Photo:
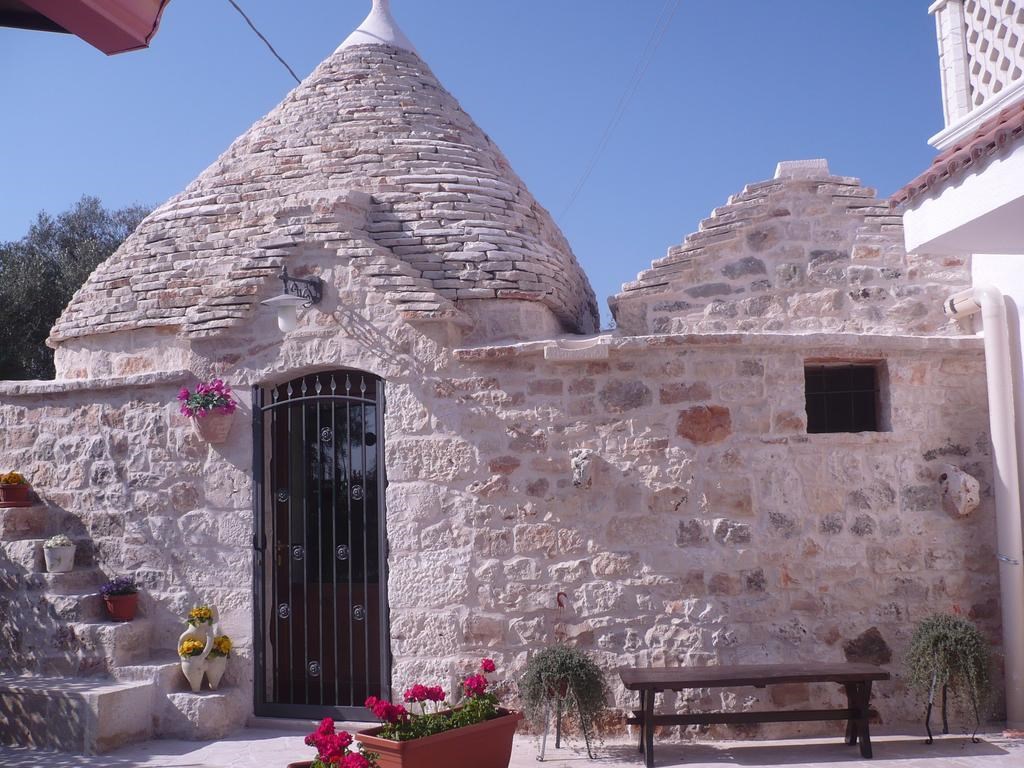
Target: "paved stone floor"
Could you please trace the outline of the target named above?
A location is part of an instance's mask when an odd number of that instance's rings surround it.
[[[658,767],[719,768],[729,764],[749,768],[776,766],[814,766],[841,765],[847,768],[1018,768],[1024,767],[1024,739],[1009,739],[997,734],[986,734],[980,744],[972,744],[967,737],[942,737],[929,747],[918,736],[902,735],[878,736],[875,740],[875,760],[861,760],[857,751],[831,739],[807,739],[782,741],[708,742],[696,744],[657,743],[655,752]],[[153,741],[127,747],[102,756],[91,757],[0,747],[0,766],[7,768],[129,768],[284,768],[290,761],[308,758],[309,750],[295,730],[251,728],[217,742]],[[585,753],[574,749],[550,750],[544,765],[553,768],[582,768],[588,765],[610,768],[643,765],[632,744],[614,742],[604,744],[594,762],[587,761]],[[532,737],[517,737],[511,768],[536,768],[537,741]]]

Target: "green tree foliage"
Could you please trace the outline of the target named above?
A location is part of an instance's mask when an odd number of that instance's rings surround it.
[[[41,211],[25,237],[17,241],[0,243],[0,379],[45,379],[54,377],[53,352],[44,345],[50,329],[74,294],[93,270],[117,248],[149,212],[148,208],[136,205],[109,212],[96,197],[83,196],[72,208],[54,217]]]

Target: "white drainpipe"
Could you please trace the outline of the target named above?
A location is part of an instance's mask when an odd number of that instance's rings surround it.
[[[1013,728],[1024,728],[1024,561],[1021,508],[1010,349],[1006,309],[1002,293],[993,286],[979,285],[951,296],[944,304],[945,314],[957,320],[981,311],[983,323],[990,426],[993,454],[997,527],[997,556],[999,561],[1007,714],[1007,726]]]

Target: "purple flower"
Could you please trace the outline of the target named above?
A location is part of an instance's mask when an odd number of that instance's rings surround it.
[[[135,579],[134,575],[126,575],[117,577],[107,582],[100,587],[100,594],[104,597],[109,597],[134,594],[138,592],[138,588]]]

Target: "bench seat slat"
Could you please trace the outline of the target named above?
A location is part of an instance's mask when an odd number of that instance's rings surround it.
[[[877,666],[870,664],[842,663],[818,664],[782,664],[694,667],[648,668],[623,667],[617,670],[625,688],[632,690],[644,689],[658,691],[713,687],[760,687],[777,684],[823,682],[850,683],[884,680],[890,679],[889,673]]]

